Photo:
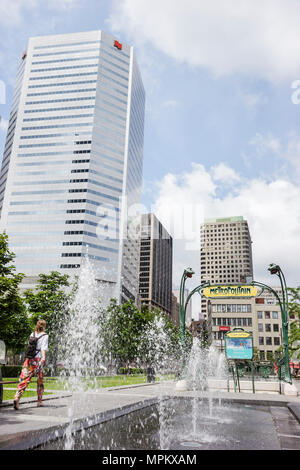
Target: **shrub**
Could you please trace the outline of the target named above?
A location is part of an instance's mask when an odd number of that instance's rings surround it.
[[[21,373],[22,367],[21,365],[15,365],[17,366],[11,365],[4,365],[1,367],[2,373],[2,377],[5,378],[12,378],[19,377],[20,373]]]
[[[144,369],[140,368],[128,368],[122,367],[119,369],[119,373],[123,375],[144,374]]]

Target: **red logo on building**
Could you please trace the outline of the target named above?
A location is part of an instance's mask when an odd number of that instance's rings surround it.
[[[230,327],[228,326],[219,326],[219,331],[230,331]]]
[[[122,44],[120,43],[116,40],[114,42],[114,47],[119,48],[117,49],[122,50]]]

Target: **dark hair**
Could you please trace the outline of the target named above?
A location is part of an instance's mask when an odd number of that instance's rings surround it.
[[[46,321],[44,320],[38,320],[38,321],[35,328],[35,332],[43,332],[45,330],[46,326]]]

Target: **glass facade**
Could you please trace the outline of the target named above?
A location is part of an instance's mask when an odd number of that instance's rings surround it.
[[[2,164],[0,183],[0,228],[8,233],[10,248],[16,253],[16,268],[34,279],[41,272],[48,272],[54,268],[72,276],[80,266],[81,259],[88,255],[94,261],[98,278],[116,287],[120,300],[137,297],[138,257],[138,239],[128,232],[130,207],[140,203],[142,180],[145,94],[133,47],[123,44],[121,50],[113,46],[115,38],[101,31],[30,38],[27,53],[20,63]]]

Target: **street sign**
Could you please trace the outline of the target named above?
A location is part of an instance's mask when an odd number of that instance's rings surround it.
[[[253,339],[251,333],[241,330],[239,331],[234,331],[230,332],[225,335],[225,347],[226,355],[227,359],[252,359],[253,355]]]
[[[207,287],[203,289],[203,295],[206,297],[212,298],[235,297],[256,297],[258,292],[256,288],[250,285],[244,285],[227,286],[225,285],[218,285]]]

